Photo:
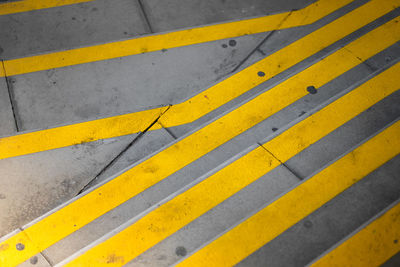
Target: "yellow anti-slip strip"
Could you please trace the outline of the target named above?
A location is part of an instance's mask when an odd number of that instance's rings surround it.
[[[325,266],[329,267],[356,266],[367,266],[371,267],[380,266],[400,251],[400,202],[398,202],[358,232],[330,251],[311,265],[313,267],[321,267]]]
[[[282,233],[330,200],[400,153],[400,122],[398,122],[331,165],[316,175],[307,180],[251,217],[194,254],[176,266],[233,266]],[[387,241],[395,236],[388,236],[392,233],[396,233],[398,238],[400,232],[399,215],[392,228],[397,227],[397,230],[390,229],[380,229],[379,232],[388,231],[386,238],[376,239],[372,242]],[[351,264],[351,251],[344,249],[349,257],[338,265],[327,263],[320,266],[374,266],[367,264]],[[354,98],[352,103],[344,102],[341,108],[346,109],[348,104],[356,105],[358,98]],[[365,246],[361,248],[355,248],[368,254],[370,252]],[[377,87],[370,87],[370,91],[383,88],[376,83]],[[360,253],[360,258],[364,257],[369,258],[373,256]],[[270,145],[267,142],[266,146],[270,149],[274,148],[276,144]],[[382,253],[387,255],[394,251],[393,250]],[[383,244],[375,244],[375,247],[384,246]],[[364,240],[359,240],[356,245],[361,244]],[[360,94],[360,98],[369,97]],[[296,135],[291,136],[299,141]],[[308,130],[308,134],[315,134]],[[285,154],[292,154],[289,150]],[[283,137],[282,143],[287,139]],[[375,233],[377,238],[380,233]],[[400,249],[397,244],[395,249]],[[298,131],[301,127],[299,124]]]
[[[0,69],[0,77],[4,77],[5,75],[4,69],[4,65],[3,60],[0,60],[1,61],[0,64],[1,62]]]
[[[105,213],[138,194],[236,136],[299,99],[307,94],[306,88],[311,82],[318,88],[361,62],[347,50],[358,49],[361,57],[373,55],[381,50],[391,42],[385,43],[388,39],[381,37],[386,36],[390,39],[391,25],[397,25],[395,20],[384,25],[316,64],[291,78],[287,81],[268,91],[235,110],[145,161],[111,181],[55,212],[24,230],[25,232],[35,244],[26,239],[24,235],[18,234],[0,244],[4,249],[0,253],[0,263],[16,264],[25,260],[52,245]],[[364,19],[365,14],[354,11],[351,16],[342,18],[348,23],[347,28],[352,28],[353,16],[359,21]],[[337,27],[330,28],[333,33],[345,29],[340,22]],[[18,243],[25,244],[25,249],[19,252],[15,249]],[[381,89],[382,95],[375,100],[377,101],[390,93]],[[375,8],[378,13],[383,11]],[[388,87],[389,91],[394,89]]]
[[[179,47],[229,38],[287,28],[309,24],[314,22],[340,8],[352,2],[352,0],[320,0],[303,9],[296,11],[277,14],[263,17],[213,25],[166,33],[153,35],[99,45],[40,55],[5,61],[6,76],[10,76],[62,67],[121,57],[172,48]]]
[[[50,8],[60,6],[70,5],[85,2],[89,2],[94,0],[22,0],[20,1],[16,1],[5,3],[0,3],[0,15],[4,15],[17,13],[30,11],[34,10]]]
[[[235,98],[308,57],[328,46],[400,5],[397,1],[390,1],[386,0],[383,2],[375,0],[312,33],[253,65],[204,91],[198,95],[182,103],[172,106],[163,116],[161,120],[164,127],[170,127],[192,122]],[[105,119],[86,122],[3,138],[0,138],[0,159],[12,157],[69,146],[85,142],[114,137],[135,133],[142,131],[167,108],[159,108]],[[363,46],[347,47],[362,58],[367,58],[398,41],[398,29],[388,29],[393,33],[385,33],[383,37],[374,37],[370,40],[383,40],[379,43],[370,48],[365,50]],[[359,62],[355,61],[345,69],[347,70],[355,66]],[[259,71],[263,71],[266,75],[262,77],[257,75]],[[392,23],[393,25],[384,27],[398,27]],[[359,51],[366,51],[364,56]],[[152,130],[159,128],[159,123]],[[329,72],[321,75],[329,75]],[[377,35],[381,36],[378,30]]]
[[[200,216],[280,164],[275,158],[262,147],[256,149],[187,191],[147,215],[116,235],[81,255],[64,266],[89,266],[110,265],[121,266],[142,253]],[[292,157],[339,127],[389,93],[400,87],[400,80],[384,82],[389,77],[400,70],[400,63],[397,67],[380,75],[291,128],[284,133],[263,145],[275,155],[275,144],[284,144],[288,137],[294,140],[286,151],[284,157]],[[192,261],[187,262],[187,266],[194,266],[198,265],[207,266],[232,266],[245,256],[248,251],[247,243],[243,245],[246,249],[239,245],[238,251],[243,249],[242,254],[236,254],[236,241],[243,242],[239,240],[228,240],[230,245],[228,249],[221,245],[219,258],[208,256],[217,250],[212,247]],[[400,142],[395,134],[400,135],[400,121],[392,130],[388,130],[390,138],[378,138],[378,144],[383,147],[399,144],[397,148],[391,150],[384,148],[378,151],[379,160],[365,168],[360,174],[365,174],[367,170],[371,171],[388,160],[400,151]],[[261,224],[258,228],[254,228],[255,235],[249,234],[256,239],[258,231],[265,231]],[[351,169],[354,158],[352,157],[345,160],[349,165],[347,171]],[[308,193],[315,192],[320,192],[317,187],[313,187]],[[349,103],[358,103],[358,105],[348,108]],[[232,250],[232,255],[224,253],[227,250]],[[292,222],[299,217],[295,217],[288,220]],[[377,88],[385,92],[376,93]],[[366,161],[359,161],[360,167]],[[378,154],[371,154],[370,157],[374,158]],[[337,163],[333,168],[339,168]],[[297,199],[302,198],[296,195]]]

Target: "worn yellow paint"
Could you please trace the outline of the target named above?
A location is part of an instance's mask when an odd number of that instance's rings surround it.
[[[277,14],[256,18],[189,29],[159,34],[145,36],[127,40],[58,52],[39,55],[10,60],[5,60],[6,75],[10,76],[62,67],[104,60],[172,48],[179,47],[229,38],[281,29],[310,24],[353,1],[351,0],[320,0],[298,11]]]
[[[143,162],[102,186],[87,194],[27,228],[23,231],[39,248],[43,250],[112,209],[192,162],[212,150],[294,102],[306,94],[305,88],[297,88],[297,90],[277,86],[203,128]],[[361,27],[379,15],[375,14],[368,18],[361,10],[372,12],[362,7],[339,19],[335,27],[327,26],[330,30],[323,33],[328,35],[332,34],[339,38],[336,31],[354,31],[353,23]],[[5,250],[0,256],[0,263],[7,263],[11,265],[21,262],[34,255],[25,251],[20,251],[17,257],[8,257],[10,250]],[[7,244],[11,250],[15,248],[16,241],[20,236],[16,235],[0,244]],[[383,94],[395,89],[389,86],[379,92]],[[375,8],[376,13],[384,14],[387,10],[380,8]],[[371,105],[380,99],[371,98]],[[346,27],[343,27],[343,19],[346,23]],[[318,75],[314,75],[312,79],[317,79]],[[342,73],[339,68],[337,75]],[[356,107],[363,109],[362,105]],[[320,76],[326,78],[330,76]]]
[[[5,77],[5,73],[4,68],[3,60],[1,60],[0,73],[0,77]]]
[[[22,0],[20,1],[16,1],[5,3],[1,3],[0,6],[0,15],[4,15],[17,13],[24,12],[41,9],[45,9],[55,7],[75,4],[85,2],[89,2],[94,0]]]
[[[380,266],[400,251],[400,203],[397,203],[392,207],[362,229],[309,266],[318,267],[326,266],[333,267],[340,267],[344,266],[353,267],[357,266],[362,267],[367,266],[371,267]],[[399,140],[399,131],[397,137]]]
[[[116,235],[86,252],[81,256],[66,264],[66,266],[96,266],[104,264],[119,266],[131,260],[175,232],[237,192],[280,164],[273,156],[262,147],[259,147],[205,180],[165,204],[147,215]],[[381,83],[372,81],[358,88],[353,92],[343,97],[317,113],[285,132],[286,135],[281,135],[266,143],[263,147],[274,148],[268,144],[280,143],[285,141],[286,136],[290,136],[299,143],[293,142],[291,147],[286,154],[291,157],[295,155],[322,138],[358,114],[375,102],[382,98],[382,94],[375,94],[373,90],[386,86],[382,80],[387,78],[388,72],[378,78]],[[362,104],[349,110],[347,108],[348,102],[355,102],[359,100],[360,94],[365,94],[368,100],[361,100]],[[326,120],[331,124],[325,129],[319,129],[319,123],[323,124]],[[348,112],[331,115],[335,109],[348,111]],[[400,80],[395,84],[390,86],[397,89],[400,84]],[[115,262],[109,262],[111,258],[121,259]],[[391,89],[383,94],[394,91]],[[299,131],[299,127],[306,130]],[[126,243],[133,244],[126,247]],[[310,136],[310,132],[316,133]],[[206,259],[202,264],[206,262],[210,259]],[[400,69],[400,65],[395,71]],[[219,262],[214,266],[219,266]]]
[[[72,145],[84,143],[106,138],[110,138],[139,132],[144,130],[169,108],[164,107],[123,115],[86,122],[49,129],[38,132],[32,132],[8,137],[0,138],[0,159],[34,153],[40,151],[54,149]],[[156,124],[153,128],[157,128]]]
[[[375,9],[377,1],[340,19],[338,23],[334,22],[312,33],[253,65],[180,104],[174,105],[161,117],[160,121],[166,128],[192,122],[285,70],[364,25],[390,10],[389,6],[380,9],[370,18],[366,16],[371,8]],[[72,145],[84,142],[130,134],[142,131],[145,126],[141,123],[137,124],[136,121],[144,122],[153,121],[155,114],[161,114],[162,108],[94,121],[87,122],[2,138],[0,138],[0,159],[18,156]],[[337,53],[312,67],[294,81],[289,80],[289,84],[285,83],[280,87],[298,88],[298,97],[304,96],[306,92],[302,89],[310,85],[303,82],[315,77],[315,73],[321,73],[317,76],[323,82],[329,77],[333,78],[359,64],[359,61],[354,57],[352,61],[348,57],[348,50],[355,54],[360,58],[366,59],[386,48],[399,40],[399,25],[393,20],[342,49]],[[323,71],[319,69],[327,61],[336,61],[339,67]],[[263,71],[267,74],[263,78],[257,75],[258,71]],[[319,87],[318,78],[313,85]],[[159,129],[158,124],[151,129]],[[360,18],[353,22],[353,17]],[[348,58],[343,62],[342,57]],[[117,129],[112,125],[118,125]],[[287,92],[284,88],[282,92]]]
[[[327,202],[400,153],[400,121],[393,125],[340,159],[273,202],[251,217],[195,253],[177,266],[233,266],[255,251],[310,214]],[[357,98],[353,98],[353,106],[357,103]],[[346,109],[346,102],[342,102],[342,107]],[[338,117],[332,113],[333,121]],[[384,85],[372,89],[382,89]],[[318,132],[318,127],[311,127]],[[337,266],[352,266],[347,264]],[[370,95],[363,97],[366,99]],[[334,266],[329,264],[325,266]]]

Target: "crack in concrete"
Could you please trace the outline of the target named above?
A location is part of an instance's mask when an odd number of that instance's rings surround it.
[[[81,194],[94,184],[100,175],[102,174],[108,169],[130,148],[143,137],[146,133],[154,124],[159,123],[167,132],[169,134],[175,139],[178,139],[172,132],[161,124],[159,120],[173,105],[169,105],[166,111],[165,111],[150,124],[148,128],[147,128],[136,137],[116,156],[91,180],[79,191],[77,195]],[[242,65],[247,61],[249,57],[255,53],[255,52],[260,51],[260,46],[264,44],[267,40],[271,38],[276,31],[271,31],[237,66],[230,72],[227,75],[231,74],[237,70]],[[143,4],[142,4],[141,0],[137,0],[141,8],[146,21],[149,27],[151,32],[153,32],[147,16],[144,10]],[[293,10],[279,23],[278,28],[288,19],[291,14],[292,14]],[[294,175],[300,179],[302,179],[291,170],[287,166],[282,163],[285,167],[289,169]]]
[[[260,143],[256,143],[265,150],[274,158],[283,166],[295,176],[300,180],[304,180],[304,178],[297,173],[283,162],[278,158],[264,146],[262,146],[264,145]]]
[[[10,84],[10,80],[7,75],[6,73],[6,69],[4,64],[4,60],[1,60],[2,66],[5,76],[4,76],[6,83],[7,88],[11,107],[14,120],[15,128],[18,133],[20,130],[20,119],[17,111],[16,102],[12,86]]]
[[[171,107],[171,105],[169,105],[166,110],[159,115],[145,130],[141,132],[126,146],[102,169],[100,171],[95,177],[91,180],[78,192],[76,196],[80,195],[81,194],[89,188],[94,185],[94,184],[100,176],[101,175],[107,170],[114,165],[117,160],[123,155],[136,143],[143,138],[143,137],[159,120]]]

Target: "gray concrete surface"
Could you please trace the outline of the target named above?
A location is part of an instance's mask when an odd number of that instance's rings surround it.
[[[400,198],[400,180],[398,175],[400,172],[400,155],[393,159],[345,191],[313,213],[305,218],[250,256],[241,262],[238,266],[304,266],[308,263],[355,230],[364,223],[394,202]]]
[[[50,51],[69,49],[89,45],[93,45],[101,43],[114,41],[142,34],[148,32],[147,27],[142,17],[141,10],[136,1],[128,0],[97,0],[88,2],[46,9],[0,16],[0,42],[1,50],[0,59],[6,59],[17,58]]]
[[[10,135],[16,132],[16,126],[13,114],[12,107],[10,102],[10,98],[7,86],[6,79],[4,78],[0,78],[0,137]]]
[[[174,0],[141,0],[147,15],[154,31],[167,31],[179,28],[189,27],[245,18],[256,16],[260,16],[288,11],[302,8],[313,2],[313,0],[271,0],[267,1],[263,0],[249,0],[245,1],[237,0],[194,0],[190,1]]]
[[[91,63],[10,77],[13,92],[21,124],[21,130],[30,130],[44,128],[62,124],[127,113],[162,105],[175,104],[205,89],[211,84],[221,79],[246,57],[265,35],[263,34],[235,38],[237,44],[223,49],[222,44],[228,42],[224,40],[191,46],[144,54]]]
[[[0,182],[0,236],[22,226],[75,196],[84,185],[98,174],[102,169],[134,136],[126,136],[119,138],[95,142],[18,157],[0,160],[1,177]]]
[[[367,0],[357,0],[352,4],[312,25],[298,28],[235,38],[236,45],[224,47],[230,40],[224,40],[180,48],[10,77],[9,86],[14,96],[16,115],[21,130],[33,130],[136,111],[162,105],[176,104],[200,92],[238,69],[242,69],[326,24]],[[293,75],[354,39],[400,14],[397,10],[320,52],[191,124],[148,132],[139,138],[137,134],[18,157],[0,161],[0,237],[72,198],[86,185],[96,186],[176,141],[173,137],[182,138],[228,111],[233,110],[261,92],[268,90],[276,83]],[[0,17],[0,24],[7,23],[8,27],[0,27],[0,58],[10,58],[122,39],[150,31],[140,8],[141,4],[154,32],[273,13],[306,6],[311,0],[294,1],[226,0],[211,1],[143,0],[139,1],[117,0],[97,0],[92,2]],[[372,73],[397,60],[400,56],[400,45],[396,44],[324,86],[314,95],[308,95],[247,131],[229,141],[49,248],[34,258],[27,261],[24,266],[48,266],[56,263],[122,226],[137,216],[147,213],[190,184],[200,180],[217,171],[257,143],[268,140],[290,127],[294,120],[307,117],[321,105],[330,103],[356,83],[363,81]],[[259,209],[272,199],[378,131],[400,117],[400,90],[290,160],[272,171],[129,263],[129,266],[165,266],[173,264]],[[400,156],[398,156],[240,263],[243,266],[303,266],[388,205],[400,197],[399,169]],[[0,136],[15,132],[5,79],[0,79]],[[395,267],[400,257],[396,256],[387,263]]]

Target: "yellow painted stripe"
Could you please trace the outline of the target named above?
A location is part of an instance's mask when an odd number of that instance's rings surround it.
[[[41,131],[22,134],[9,137],[0,138],[0,159],[18,156],[37,152],[47,150],[69,146],[99,140],[99,139],[112,138],[118,136],[126,135],[143,131],[148,127],[160,116],[167,111],[168,107],[163,107],[139,112],[91,121],[49,129]]]
[[[305,88],[294,89],[287,87],[277,86],[200,130],[138,165],[116,178],[26,229],[24,232],[43,250],[117,206],[153,185],[234,137],[299,99],[306,94]],[[8,257],[8,250],[0,254],[0,262],[18,263],[34,255],[28,250],[18,252],[19,257]],[[347,17],[342,18],[350,21],[345,29],[340,22],[337,28],[330,28],[330,31],[338,31],[350,28],[354,18],[359,18],[355,21],[365,20],[365,14],[354,11]],[[21,236],[17,235],[2,243],[13,249]],[[313,79],[330,77],[322,75],[318,76],[313,75]],[[340,75],[345,70],[340,70],[341,63],[336,74]],[[349,62],[359,63],[348,58]],[[373,41],[371,48],[376,48]],[[383,12],[379,8],[376,12]],[[323,32],[329,35],[331,32]],[[326,68],[321,66],[320,70]],[[45,230],[46,235],[42,235]]]
[[[195,28],[160,34],[151,35],[122,41],[75,49],[5,61],[6,75],[10,76],[80,64],[104,60],[172,48],[207,42],[246,35],[310,24],[353,1],[351,0],[320,0],[298,11],[284,13],[256,18]],[[290,15],[287,21],[283,21]]]
[[[394,8],[395,1],[386,5],[377,1],[373,1],[359,9],[293,43],[261,61],[217,84],[209,88],[200,94],[180,104],[173,106],[160,120],[165,127],[170,127],[192,122],[269,79],[347,35],[353,31],[361,27]],[[163,110],[158,109],[151,111],[139,112],[97,121],[93,121],[8,137],[0,138],[0,159],[64,147],[85,142],[125,135],[142,131],[145,125],[141,123],[137,124],[137,118],[144,122],[153,121],[155,114],[160,114]],[[362,39],[368,38],[373,42],[371,46],[352,44],[346,48],[362,58],[367,58],[398,41],[399,35],[398,26],[392,22],[389,26],[382,27]],[[321,74],[324,78],[331,77],[350,69],[358,64],[358,60],[348,61],[341,68],[336,68],[335,72],[325,71]],[[307,78],[315,77],[315,72],[318,67],[314,67],[304,77],[300,77],[292,84],[297,83],[307,87],[303,80]],[[334,58],[330,59],[334,61],[338,60],[340,65],[344,62],[338,58],[347,57],[347,52],[343,51]],[[264,71],[266,75],[262,78],[256,74],[260,71]],[[305,90],[300,90],[299,97],[304,96]],[[376,10],[375,14],[370,14],[370,10]],[[159,129],[158,124],[151,129]],[[381,39],[381,43],[374,42]],[[354,21],[353,17],[359,18]],[[316,81],[314,86],[318,87]],[[386,32],[388,29],[391,33]]]
[[[0,77],[5,77],[4,67],[3,60],[1,60],[0,73]]]
[[[233,266],[282,233],[330,200],[400,153],[400,122],[398,122],[334,163],[267,206],[259,212],[195,253],[177,266]],[[384,84],[379,87],[370,87],[371,91],[384,88]],[[353,98],[352,106],[357,106],[358,98]],[[334,122],[337,118],[332,109],[332,118]],[[364,100],[375,93],[371,92],[360,101]],[[319,128],[312,126],[308,129],[313,129],[318,132]],[[276,140],[284,141],[279,136]],[[346,108],[343,101],[341,107]],[[292,138],[297,137],[292,133]],[[348,264],[337,266],[349,266]]]
[[[311,265],[314,267],[325,266],[329,267],[342,266],[352,267],[358,266],[362,267],[367,266],[371,267],[380,266],[400,251],[400,203],[398,203],[357,233],[335,248]],[[397,136],[397,140],[399,138],[400,131]]]
[[[178,196],[159,208],[153,211],[124,230],[65,265],[66,266],[88,266],[111,265],[120,266],[128,262],[167,237],[177,231],[234,194],[280,164],[274,157],[263,148],[259,147],[189,190]],[[298,127],[292,127],[285,134],[297,140],[287,154],[293,156],[307,148],[303,144],[310,145],[328,134],[359,113],[361,108],[355,107],[347,113],[343,113],[338,116],[333,116],[325,110],[346,109],[348,102],[359,102],[359,95],[363,93],[371,96],[371,100],[364,101],[363,110],[371,106],[371,104],[382,98],[382,95],[372,92],[378,88],[382,88],[386,84],[372,81],[345,96],[318,113],[299,123]],[[279,143],[285,140],[284,134],[263,145],[268,148],[270,143]],[[317,124],[326,121],[330,122],[328,129],[319,129]],[[386,79],[387,75],[383,74],[379,81]],[[367,86],[371,82],[375,87]],[[299,127],[308,130],[299,131]],[[395,87],[399,88],[400,80]],[[310,132],[317,133],[309,136]],[[133,244],[126,247],[126,243]],[[119,259],[114,261],[111,259]]]
[[[0,3],[0,15],[4,15],[17,13],[30,11],[34,10],[50,8],[55,7],[75,4],[85,2],[89,2],[94,0],[23,0],[21,1],[16,1],[5,3]]]

